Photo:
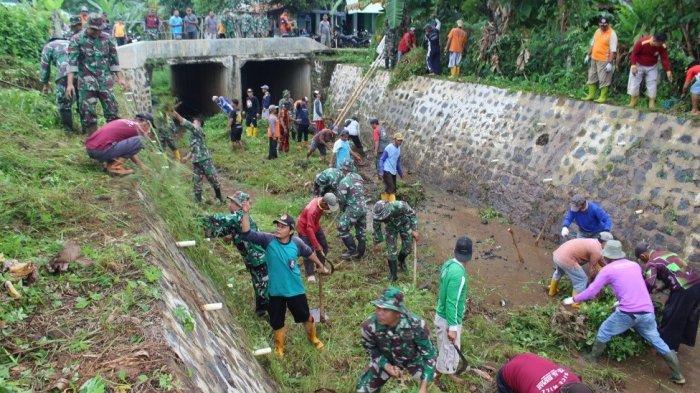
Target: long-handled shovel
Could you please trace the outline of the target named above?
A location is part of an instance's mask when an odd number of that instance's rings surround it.
[[[324,274],[322,272],[318,272],[317,276],[316,274],[318,284],[319,292],[319,307],[310,310],[310,313],[313,317],[315,322],[320,323],[325,323],[328,319],[328,317],[324,310],[323,303],[323,291],[322,282]],[[328,274],[329,275],[333,274],[335,267],[331,262],[324,258],[324,267],[326,262],[327,262],[330,267]]]
[[[452,343],[460,358],[461,362],[457,369],[455,373],[459,375],[468,369],[474,373],[478,376],[490,382],[494,379],[487,373],[479,369],[469,367],[467,360],[459,348],[456,344]]]
[[[519,262],[523,264],[524,264],[524,259],[521,254],[519,248],[515,239],[514,234],[511,228],[507,228],[508,233],[509,232],[517,254]]]

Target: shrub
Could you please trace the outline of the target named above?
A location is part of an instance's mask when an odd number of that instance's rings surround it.
[[[0,37],[4,37],[0,42],[0,54],[4,54],[27,59],[37,60],[40,56],[41,50],[48,36],[49,26],[49,18],[45,15],[28,6],[21,5],[10,7],[0,6]]]
[[[391,78],[389,83],[389,87],[394,87],[413,76],[417,75],[424,74],[426,70],[426,49],[419,47],[412,50],[407,54],[402,57],[400,62],[396,66],[391,75]]]

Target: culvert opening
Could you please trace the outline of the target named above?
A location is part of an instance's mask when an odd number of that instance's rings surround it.
[[[228,90],[226,73],[230,72],[222,63],[216,62],[202,62],[204,63],[174,64],[170,66],[171,76],[171,84],[172,94],[182,102],[178,109],[183,116],[190,118],[195,115],[199,115],[210,116],[219,112],[218,107],[211,100],[212,95],[224,95]]]
[[[294,99],[310,95],[311,83],[310,77],[311,67],[307,60],[300,59],[296,60],[251,60],[246,62],[241,68],[241,92],[244,99],[247,89],[251,88],[259,98],[261,94],[260,86],[267,85],[270,87],[270,93],[272,97],[272,101],[275,105],[282,97],[282,91],[286,89],[290,90],[291,94]],[[309,100],[313,99],[309,96]]]

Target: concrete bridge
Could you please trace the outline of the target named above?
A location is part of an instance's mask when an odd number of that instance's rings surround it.
[[[313,54],[329,49],[310,38],[239,38],[241,39],[144,41],[118,47],[118,54],[121,67],[138,111],[151,111],[150,68],[161,60],[170,66],[172,94],[180,99],[186,107],[206,115],[215,113],[219,110],[210,100],[211,95],[222,95],[241,98],[247,88],[253,88],[258,96],[262,84],[270,85],[273,99],[280,99],[282,90],[289,89],[294,97],[311,95],[311,67]]]

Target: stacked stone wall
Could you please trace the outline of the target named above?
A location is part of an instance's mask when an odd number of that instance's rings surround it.
[[[360,118],[365,138],[370,136],[368,118],[377,117],[392,131],[403,131],[406,135],[403,164],[427,184],[442,188],[465,200],[497,209],[514,222],[536,233],[545,225],[545,235],[555,241],[570,195],[581,192],[601,204],[613,216],[613,233],[630,247],[638,240],[647,239],[655,245],[680,253],[696,263],[700,263],[700,204],[699,183],[700,127],[688,120],[672,116],[531,93],[515,92],[488,86],[422,77],[414,77],[392,89],[388,88],[389,74],[379,70],[368,84],[351,111]],[[362,68],[339,64],[335,68],[328,92],[332,108],[341,108],[362,77]]]

